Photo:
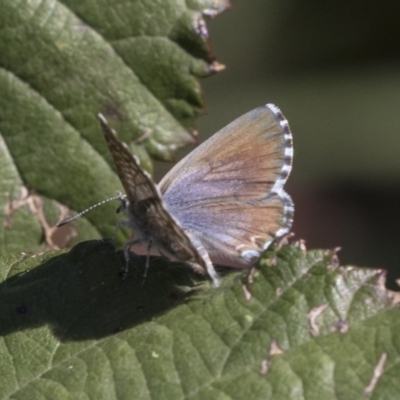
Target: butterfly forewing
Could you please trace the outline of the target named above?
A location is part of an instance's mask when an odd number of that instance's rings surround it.
[[[191,204],[215,197],[219,200],[224,197],[231,199],[234,195],[236,200],[247,200],[260,199],[270,192],[280,179],[284,169],[288,166],[290,171],[293,151],[292,146],[292,140],[289,129],[283,127],[278,119],[278,111],[275,113],[267,106],[257,108],[240,117],[212,136],[172,168],[159,184],[160,189],[164,199],[168,198],[168,205],[183,201],[181,191],[185,188],[190,188],[190,193],[186,195],[187,202]],[[286,121],[283,116],[281,121]]]
[[[184,229],[190,232],[200,240],[208,252],[213,262],[238,267],[251,265],[263,249],[267,248],[272,240],[288,232],[292,224],[293,212],[293,204],[289,195],[282,189],[290,172],[293,153],[292,138],[287,121],[276,106],[268,105],[256,109],[242,116],[215,134],[174,167],[161,181],[159,187],[168,209],[180,223]]]
[[[114,160],[118,175],[125,190],[125,192],[129,200],[133,200],[134,203],[151,198],[159,197],[157,188],[151,184],[151,180],[145,171],[140,167],[137,159],[131,154],[123,143],[116,137],[116,133],[109,126],[105,119],[100,117],[101,124],[107,144]]]

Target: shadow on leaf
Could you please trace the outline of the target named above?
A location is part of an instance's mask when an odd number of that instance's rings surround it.
[[[87,241],[77,245],[68,253],[50,258],[31,270],[27,269],[27,260],[32,264],[33,257],[17,263],[19,269],[24,271],[13,275],[0,285],[0,335],[6,335],[12,332],[49,324],[57,338],[62,341],[70,341],[100,338],[122,331],[149,320],[171,309],[184,302],[197,291],[198,277],[186,266],[157,257],[151,257],[147,277],[143,285],[146,257],[134,256],[130,263],[127,277],[122,280],[120,272],[126,263],[122,251],[117,251],[109,241]],[[10,274],[15,273],[12,267]]]

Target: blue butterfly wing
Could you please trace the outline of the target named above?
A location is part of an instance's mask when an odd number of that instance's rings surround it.
[[[276,106],[269,104],[251,111],[234,121],[211,137],[172,168],[160,183],[159,187],[168,210],[179,222],[183,228],[200,240],[214,263],[238,267],[245,267],[251,265],[275,238],[286,234],[291,228],[294,209],[292,200],[283,187],[290,173],[293,155],[292,138],[288,123]]]

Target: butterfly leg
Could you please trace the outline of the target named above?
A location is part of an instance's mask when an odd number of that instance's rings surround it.
[[[137,240],[132,240],[125,243],[123,251],[124,251],[124,257],[126,262],[125,266],[122,270],[122,275],[124,278],[127,276],[129,267],[129,262],[131,258],[130,254],[129,253],[129,249],[134,245],[147,241],[146,239],[135,239]],[[120,227],[123,226],[130,229],[130,225],[128,220],[123,219],[119,219],[116,224],[113,239],[114,241],[116,237]],[[146,264],[147,266],[149,254],[148,254]]]
[[[123,219],[119,219],[116,224],[113,237],[113,239],[114,241],[116,237],[121,226],[128,228],[130,228],[130,225],[128,220]]]
[[[141,239],[132,240],[125,243],[123,248],[125,261],[126,261],[125,266],[122,270],[122,274],[125,278],[127,276],[129,268],[129,262],[131,258],[129,251],[129,249],[133,246],[144,242],[148,242],[148,239],[141,238]],[[147,256],[146,267],[146,272],[149,258],[149,253]],[[121,221],[124,222],[124,220]],[[150,250],[150,245],[149,248]]]
[[[144,285],[147,275],[147,274],[149,267],[149,259],[151,247],[153,243],[152,239],[150,238],[148,241],[147,255],[146,259],[146,263],[145,270],[142,280],[142,286]]]

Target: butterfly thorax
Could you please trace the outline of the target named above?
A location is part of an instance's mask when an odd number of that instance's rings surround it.
[[[175,221],[163,218],[159,211],[159,199],[156,197],[150,197],[146,199],[130,203],[126,196],[121,199],[121,207],[128,219],[126,225],[133,231],[134,239],[143,242],[151,243],[151,246],[157,248],[160,253],[170,258],[185,261],[193,261],[191,254],[181,247],[181,243],[176,243],[170,239],[176,235],[176,231]]]
[[[123,211],[127,219],[122,223],[132,231],[133,236],[132,240],[146,242],[152,240],[151,228],[149,227],[149,223],[146,219],[147,217],[147,213],[142,213],[135,203],[130,203],[127,197],[124,195],[120,197],[121,204],[119,210]]]

